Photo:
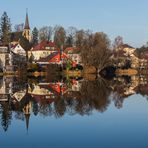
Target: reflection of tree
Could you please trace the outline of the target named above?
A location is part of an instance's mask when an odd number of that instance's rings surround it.
[[[24,121],[25,117],[24,119],[24,113],[20,111],[16,111],[15,118],[16,119]]]
[[[11,124],[12,114],[11,109],[8,102],[4,102],[4,104],[3,102],[0,109],[1,119],[1,124],[5,132],[6,131],[7,131],[10,124]]]
[[[109,83],[108,81],[101,78],[97,79],[99,80],[88,82],[90,81],[84,81],[82,85],[82,90],[81,88],[83,102],[85,101],[86,106],[88,104],[91,109],[95,108],[96,109],[101,112],[105,111],[106,110],[109,103],[110,103],[109,98],[110,94]]]
[[[33,101],[33,112],[35,116],[38,115],[39,110],[38,103],[35,101]]]
[[[57,99],[54,104],[55,110],[55,115],[56,117],[60,117],[63,116],[66,110],[66,106],[65,101],[62,97],[58,99]]]
[[[45,105],[40,105],[40,109],[39,112],[40,110],[40,115],[47,116],[49,115],[49,111],[48,104],[43,104]]]

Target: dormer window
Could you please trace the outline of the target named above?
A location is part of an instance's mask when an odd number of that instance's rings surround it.
[[[44,48],[49,50],[50,48],[51,47],[46,47]]]

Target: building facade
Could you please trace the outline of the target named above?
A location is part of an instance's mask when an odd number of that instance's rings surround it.
[[[29,52],[28,50],[28,58],[32,60],[34,62],[36,62],[42,58],[45,58],[53,53],[56,53],[58,50],[55,45],[55,43],[51,41],[43,41],[41,42],[30,50]]]

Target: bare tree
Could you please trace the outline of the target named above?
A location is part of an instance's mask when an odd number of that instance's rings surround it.
[[[45,26],[39,29],[39,39],[40,41],[47,40],[51,40],[52,38],[52,36],[53,30],[51,26]]]
[[[22,32],[24,27],[24,24],[22,23],[20,24],[16,24],[14,27],[15,31],[18,32]]]
[[[117,36],[114,41],[113,46],[114,51],[115,50],[121,46],[122,44],[123,46],[123,37],[119,36]]]
[[[81,49],[81,52],[82,60],[84,64],[85,65],[89,65],[94,66],[97,70],[98,72],[104,68],[108,66],[109,66],[111,61],[110,60],[111,52],[109,48],[110,48],[110,41],[107,35],[102,32],[98,32],[94,34],[87,34],[88,38],[85,38],[84,40],[84,44]]]
[[[62,48],[60,47],[65,45],[66,36],[66,32],[65,29],[61,26],[55,26],[54,31],[54,41],[58,48]]]
[[[77,30],[76,28],[71,26],[71,27],[68,28],[66,32],[66,45],[67,47],[71,47],[74,46],[75,42],[75,38]]]

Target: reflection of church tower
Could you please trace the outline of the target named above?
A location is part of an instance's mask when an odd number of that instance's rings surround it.
[[[29,122],[31,111],[31,102],[29,102],[25,107],[24,105],[23,111],[25,116],[26,122],[26,126],[27,132],[29,127]]]
[[[29,41],[31,41],[30,28],[29,23],[28,12],[26,12],[26,17],[25,24],[23,32],[23,36]]]

